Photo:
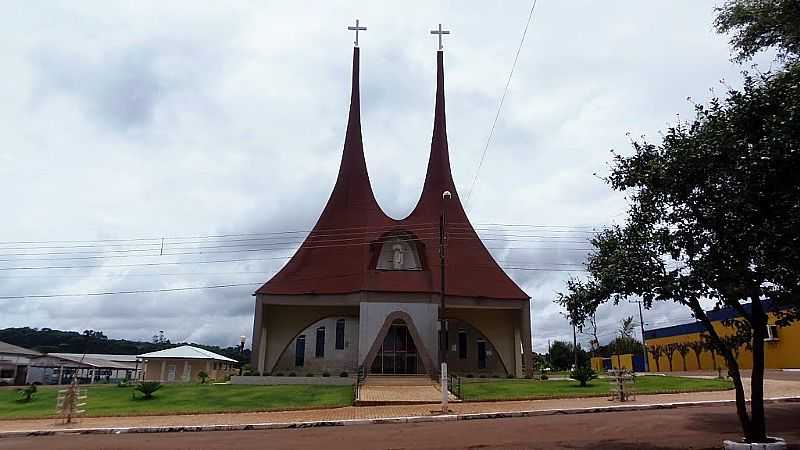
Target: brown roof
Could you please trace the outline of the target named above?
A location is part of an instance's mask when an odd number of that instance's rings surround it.
[[[426,178],[419,201],[410,215],[398,221],[384,214],[374,197],[365,163],[360,122],[359,69],[359,48],[354,48],[350,109],[344,147],[337,181],[323,212],[307,238],[289,262],[271,279],[257,290],[256,294],[342,294],[364,291],[437,293],[441,291],[438,247],[439,243],[438,228],[443,205],[442,194],[446,189],[452,193],[452,199],[447,202],[447,228],[448,240],[446,273],[447,295],[524,300],[529,298],[496,263],[471,226],[457,193],[451,174],[446,132],[443,51],[437,52],[437,84],[433,134]],[[391,232],[409,232],[422,258],[422,271],[392,271],[374,269],[382,242]]]

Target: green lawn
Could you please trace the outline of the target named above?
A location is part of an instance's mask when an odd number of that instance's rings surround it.
[[[463,379],[463,396],[465,401],[476,400],[507,400],[549,398],[587,397],[606,396],[609,392],[609,383],[606,379],[594,380],[586,387],[580,387],[577,381],[543,381],[528,379]],[[649,394],[723,390],[732,389],[732,382],[725,380],[688,378],[664,376],[641,376],[636,378],[635,391],[639,394]]]
[[[122,388],[110,385],[88,387],[86,416],[115,416],[229,412],[244,412],[346,406],[352,404],[352,386],[292,385],[269,386],[176,384],[163,386],[151,400],[142,400],[142,393],[136,392],[138,399],[132,399],[133,387]],[[19,403],[16,389],[0,388],[0,419],[42,418],[55,417],[57,389],[53,387],[41,386],[30,403]]]

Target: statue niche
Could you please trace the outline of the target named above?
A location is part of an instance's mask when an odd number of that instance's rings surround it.
[[[417,241],[410,234],[403,232],[399,232],[388,236],[382,241],[376,269],[381,270],[421,270],[422,268],[417,248]]]

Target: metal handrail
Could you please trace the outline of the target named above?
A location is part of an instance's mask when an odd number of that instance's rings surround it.
[[[356,402],[359,398],[360,392],[360,388],[365,378],[365,374],[364,365],[358,367],[356,375],[356,380],[353,386],[353,398]]]
[[[448,391],[454,395],[461,400],[463,399],[462,383],[462,379],[459,375],[448,374]]]

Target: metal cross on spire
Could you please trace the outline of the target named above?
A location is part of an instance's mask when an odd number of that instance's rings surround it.
[[[443,30],[442,28],[442,24],[438,24],[438,30],[431,30],[430,33],[434,35],[438,35],[439,46],[439,50],[443,50],[443,45],[442,36],[445,35],[449,35],[451,31],[447,30]]]
[[[356,19],[355,24],[355,26],[348,26],[348,30],[353,31],[355,31],[355,37],[354,46],[357,47],[359,46],[358,35],[359,35],[359,31],[366,31],[368,27],[363,27],[359,26],[359,19]]]

